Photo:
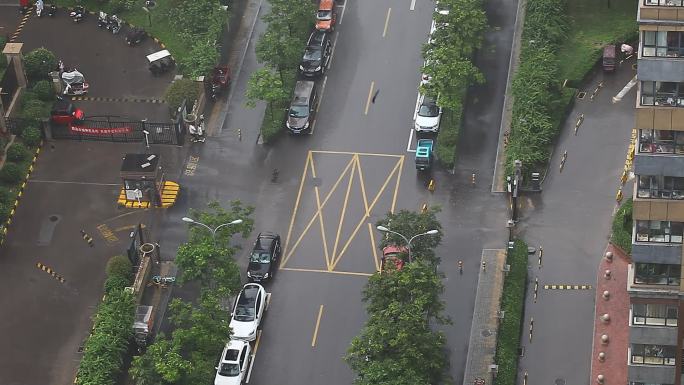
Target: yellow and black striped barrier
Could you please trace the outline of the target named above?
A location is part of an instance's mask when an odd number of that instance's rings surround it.
[[[590,290],[592,289],[592,285],[544,285],[544,289],[549,290]]]
[[[65,278],[58,274],[53,270],[49,267],[39,262],[37,264],[36,262],[36,267],[43,271],[44,271],[50,275],[61,283],[65,282]]]
[[[30,8],[23,16],[16,30],[15,31],[11,36],[9,42],[15,42],[16,40],[19,36],[24,26],[29,19],[33,12],[33,8]]]
[[[79,96],[75,96],[70,99],[73,101],[84,101],[107,102],[111,102],[134,103],[143,103],[162,104],[166,102],[163,99],[149,98],[127,98],[105,97]]]

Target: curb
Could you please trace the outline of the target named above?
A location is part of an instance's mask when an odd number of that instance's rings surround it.
[[[237,64],[238,64],[233,75],[234,82],[228,94],[225,106],[226,107],[221,109],[218,119],[218,126],[217,135],[222,133],[223,126],[227,117],[229,107],[232,100],[235,88],[241,72],[244,61],[254,30],[257,21],[263,4],[263,0],[259,0],[259,4],[253,20],[250,27],[247,42],[244,46]]]
[[[514,26],[512,46],[509,62],[508,71],[500,124],[494,168],[491,191],[493,193],[500,193],[505,192],[505,185],[503,182],[503,178],[499,178],[502,183],[502,189],[497,189],[498,185],[497,180],[499,169],[499,162],[504,155],[502,150],[506,150],[501,146],[505,132],[510,132],[510,121],[512,114],[512,105],[511,90],[512,80],[511,74],[514,70],[514,64],[519,61],[520,42],[522,37],[522,27],[519,28],[521,10],[526,6],[526,0],[518,0],[518,4]],[[506,122],[508,122],[509,130],[505,129]]]
[[[15,201],[7,219],[5,223],[1,225],[0,236],[0,246],[2,245],[7,237],[8,231],[8,227],[11,225],[13,217],[15,214],[26,186],[29,178],[33,170],[39,154],[44,143],[42,139],[38,146],[35,152],[28,170],[19,188]]]

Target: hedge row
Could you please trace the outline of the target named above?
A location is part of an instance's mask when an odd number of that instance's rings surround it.
[[[98,308],[94,318],[94,324],[92,333],[88,338],[85,344],[84,355],[80,363],[76,381],[77,385],[114,385],[122,368],[124,354],[127,350],[133,333],[133,327],[135,308],[134,296],[123,289],[132,282],[132,265],[125,256],[115,256],[110,259],[107,268],[108,277],[105,283],[105,296]]]
[[[558,111],[564,111],[566,104],[559,77],[557,53],[569,28],[568,20],[565,14],[566,0],[538,0],[527,2],[525,22],[521,39],[520,65],[512,83],[513,106],[509,142],[506,148],[506,174],[512,174],[514,159],[522,160],[524,174],[547,163],[550,155],[549,149],[552,142],[559,132],[562,115]]]
[[[500,309],[506,313],[499,326],[495,361],[498,366],[498,370],[494,385],[516,385],[517,372],[521,332],[521,325],[523,313],[525,296],[525,287],[527,282],[528,254],[527,244],[521,240],[516,240],[513,249],[508,254],[506,263],[510,266],[510,271],[505,278]]]

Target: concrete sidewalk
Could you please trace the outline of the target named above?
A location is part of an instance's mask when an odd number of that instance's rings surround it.
[[[484,384],[493,384],[494,376],[489,366],[494,364],[500,315],[500,304],[505,274],[506,250],[502,249],[483,249],[481,263],[486,262],[486,269],[479,268],[479,275],[473,315],[463,384],[477,384],[480,380],[484,380]]]

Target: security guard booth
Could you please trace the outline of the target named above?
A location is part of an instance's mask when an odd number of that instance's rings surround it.
[[[172,206],[175,202],[179,192],[179,185],[173,181],[165,181],[159,154],[126,154],[123,159],[120,173],[123,185],[119,197],[118,202],[119,206],[130,208],[148,208],[152,207],[161,208],[167,208]]]

